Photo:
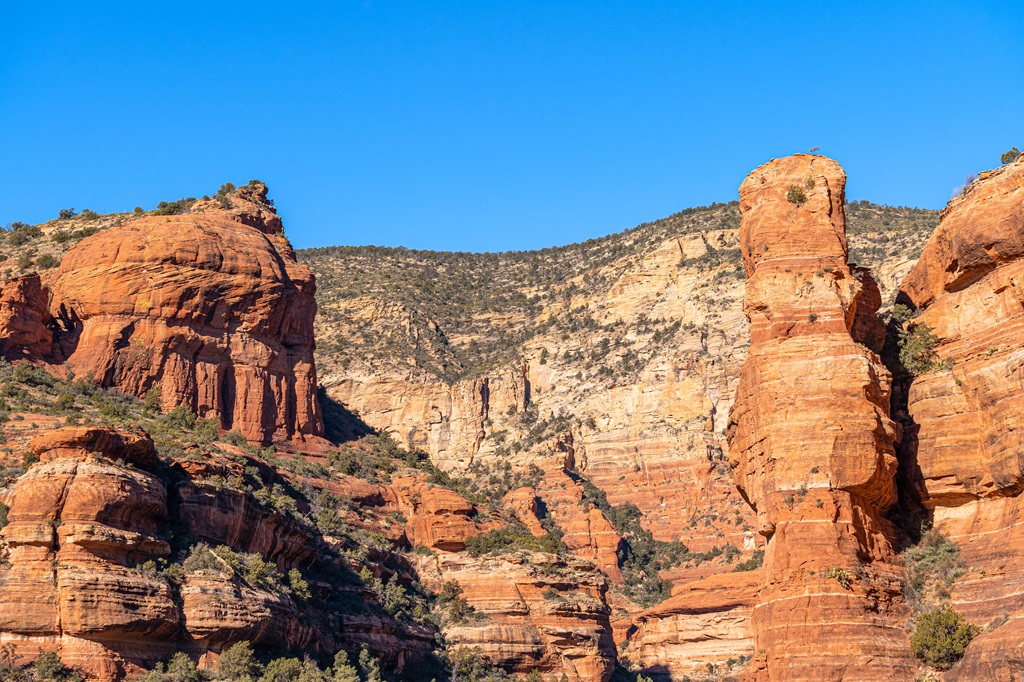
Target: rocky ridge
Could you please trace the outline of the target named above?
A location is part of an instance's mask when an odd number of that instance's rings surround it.
[[[363,649],[392,675],[413,679],[443,676],[469,659],[479,666],[579,680],[608,680],[616,664],[606,600],[607,578],[591,563],[568,554],[542,523],[547,517],[524,488],[520,513],[510,514],[452,491],[459,485],[384,438],[338,450],[323,439],[311,334],[314,282],[307,268],[297,265],[263,185],[257,182],[198,201],[184,200],[166,211],[109,220],[68,250],[59,268],[10,280],[0,292],[4,361],[0,361],[7,446],[0,455],[0,639],[5,665],[29,663],[41,651],[53,651],[91,680],[133,678],[181,651],[203,668],[216,668],[219,656],[237,642],[251,642],[260,652],[290,650],[328,659],[341,648],[357,658]],[[509,552],[521,522],[530,522],[545,551]],[[452,582],[465,594],[449,601],[423,588],[419,580],[440,590]],[[516,590],[517,600],[494,599],[494,574]],[[466,552],[470,541],[502,532],[483,553]],[[375,484],[346,474],[353,466]]]

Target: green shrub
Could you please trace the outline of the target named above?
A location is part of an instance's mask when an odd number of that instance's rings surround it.
[[[980,632],[980,628],[969,623],[948,604],[940,609],[919,614],[914,621],[915,628],[911,640],[911,647],[916,657],[927,665],[945,671],[962,658],[970,641]]]
[[[343,650],[339,650],[335,656],[331,672],[332,673],[331,682],[360,682],[358,671],[350,664],[350,660],[347,652]]]
[[[52,652],[40,652],[34,663],[35,676],[37,680],[41,681],[68,682],[81,682],[82,678],[80,674],[64,665],[56,653]]]
[[[826,578],[835,579],[843,589],[847,590],[851,589],[853,576],[846,570],[840,567],[833,567],[828,570],[825,575]]]
[[[8,515],[9,507],[0,502],[0,531],[9,523]]]
[[[478,648],[459,647],[453,650],[448,651],[445,658],[449,669],[451,682],[502,682],[513,679],[503,669],[492,666],[488,660],[484,658]]]
[[[786,196],[787,201],[797,205],[801,205],[807,201],[807,197],[803,189],[797,185],[791,185],[788,190]]]
[[[895,304],[890,314],[890,319],[895,326],[899,362],[906,371],[914,376],[937,369],[948,369],[952,362],[941,360],[935,350],[941,340],[927,324],[911,322],[917,314],[904,304]]]
[[[162,201],[158,203],[157,207],[153,212],[154,215],[176,215],[188,213],[197,200],[193,197],[183,198],[173,202]]]
[[[197,670],[196,665],[188,655],[182,652],[176,652],[165,665],[160,663],[139,682],[201,682],[204,678]]]
[[[268,662],[261,677],[258,682],[295,682],[303,672],[303,664],[296,658],[277,658]]]
[[[383,682],[383,677],[378,660],[370,652],[365,646],[361,650],[358,659],[358,665],[366,682]]]
[[[507,527],[493,530],[467,539],[466,544],[466,550],[471,557],[477,557],[487,554],[503,554],[519,550],[526,550],[559,554],[565,552],[565,546],[555,535],[548,533],[539,537],[534,535],[524,526],[514,523]]]
[[[235,644],[223,651],[217,662],[216,668],[219,678],[233,682],[251,682],[259,678],[262,671],[262,667],[255,658],[252,647],[249,642],[242,641]]]
[[[28,225],[21,223],[14,223],[10,232],[7,237],[7,243],[12,246],[21,246],[43,235],[40,227]]]
[[[74,208],[65,208],[59,210],[58,215],[58,220],[66,220],[74,218],[77,214]]]
[[[17,264],[20,271],[24,272],[32,268],[34,264],[34,248],[20,254]]]
[[[1001,163],[1005,165],[1010,163],[1014,161],[1019,157],[1021,153],[1016,147],[1012,147],[1011,149],[1003,153],[1001,157]]]
[[[304,578],[302,573],[298,568],[293,568],[288,571],[287,577],[292,596],[298,599],[304,601],[311,599],[312,595],[310,591],[309,584]]]
[[[902,555],[907,568],[907,578],[903,590],[905,598],[914,608],[922,608],[925,604],[940,602],[949,596],[948,588],[965,573],[965,563],[956,544],[946,538],[936,529],[931,529],[923,535],[917,544],[904,551]]]
[[[764,550],[756,550],[749,560],[736,564],[732,572],[741,572],[757,570],[762,567],[765,553]]]
[[[60,266],[61,260],[50,254],[44,254],[35,259],[35,265],[37,269],[48,269]]]

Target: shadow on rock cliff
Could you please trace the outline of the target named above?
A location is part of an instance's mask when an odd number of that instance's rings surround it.
[[[322,410],[325,428],[325,436],[335,445],[354,440],[377,433],[357,415],[329,396],[321,385],[317,390],[317,396]]]
[[[932,515],[923,502],[927,495],[923,473],[918,462],[918,435],[920,428],[911,415],[908,407],[910,386],[915,376],[903,363],[900,356],[900,332],[902,327],[899,321],[891,317],[886,321],[884,346],[881,353],[882,360],[892,375],[892,387],[890,399],[890,415],[900,426],[901,436],[895,450],[898,459],[897,484],[899,502],[890,514],[890,518],[897,527],[900,537],[896,538],[898,550],[917,543],[923,531],[931,526]],[[896,304],[912,306],[908,298],[902,293],[897,296]]]

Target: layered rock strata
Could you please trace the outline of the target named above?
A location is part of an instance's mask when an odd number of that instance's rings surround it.
[[[934,525],[959,546],[969,571],[952,589],[952,605],[971,622],[986,629],[969,647],[965,659],[946,676],[950,680],[1011,679],[1011,674],[1024,671],[1024,492],[1024,465],[1020,435],[1024,425],[1024,211],[1024,161],[1020,160],[981,175],[962,195],[951,200],[919,261],[901,285],[901,299],[919,313],[910,325],[930,328],[937,338],[930,369],[913,378],[907,397],[910,432],[902,448],[903,476],[914,495],[932,515]]]
[[[48,308],[48,293],[42,285],[40,277],[36,272],[9,280],[0,289],[0,356],[10,359],[19,359],[40,360],[51,353],[53,335],[50,327],[51,319]]]
[[[646,674],[662,676],[667,673],[674,679],[690,676],[698,679],[707,673],[709,664],[724,674],[730,672],[729,660],[739,671],[741,662],[753,657],[755,651],[750,619],[761,577],[759,571],[728,573],[685,584],[674,590],[671,598],[635,616],[636,631],[631,634],[626,655],[641,666]]]
[[[476,649],[484,659],[509,671],[525,675],[537,669],[548,679],[566,679],[572,682],[607,682],[615,670],[616,654],[605,596],[607,585],[605,577],[590,563],[579,559],[534,552],[517,552],[500,556],[474,558],[459,554],[443,553],[434,558],[420,560],[419,573],[424,583],[438,592],[444,582],[455,582],[474,611],[468,618],[445,624],[444,633],[448,647]]]
[[[326,606],[342,591],[353,604],[370,598],[360,584],[315,584],[318,600],[299,604],[287,591],[240,575],[225,560],[211,554],[197,563],[183,562],[176,576],[160,571],[154,560],[173,557],[168,539],[182,532],[201,542],[257,554],[282,570],[311,567],[324,559],[312,530],[256,502],[244,492],[191,479],[183,471],[171,472],[156,458],[150,438],[103,427],[67,427],[36,437],[31,450],[42,460],[20,477],[12,488],[0,491],[0,502],[9,508],[8,523],[0,533],[0,548],[7,553],[0,565],[0,645],[9,646],[16,663],[32,661],[40,650],[57,652],[66,664],[80,667],[88,677],[102,682],[130,678],[180,650],[207,664],[226,646],[244,640],[263,647],[332,652],[342,647],[354,650],[366,645],[391,668],[427,658],[433,647],[432,632],[426,627],[398,622],[370,609],[339,609]]]
[[[257,442],[322,435],[323,425],[316,394],[313,330],[315,283],[309,269],[297,263],[263,185],[244,188],[227,200],[232,206],[226,210],[213,201],[199,201],[188,214],[165,216],[151,215],[96,233],[69,251],[53,279],[51,311],[61,327],[54,352],[80,375],[90,376],[99,383],[141,397],[156,389],[165,410],[185,404],[202,418],[218,417],[224,429],[240,431],[247,439]]]
[[[878,343],[878,329],[869,319],[878,303],[868,273],[848,266],[844,210],[845,175],[838,163],[820,156],[798,155],[772,161],[751,173],[740,187],[741,243],[747,277],[745,307],[751,330],[751,350],[742,370],[729,424],[729,462],[738,488],[756,511],[759,531],[768,540],[760,588],[751,616],[757,655],[748,678],[760,680],[878,680],[912,676],[913,666],[903,625],[907,613],[900,600],[901,575],[884,512],[896,502],[894,441],[898,431],[889,416],[890,376],[878,357],[864,342]]]

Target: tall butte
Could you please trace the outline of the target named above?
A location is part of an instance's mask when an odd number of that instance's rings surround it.
[[[881,300],[868,271],[848,265],[844,207],[845,173],[835,161],[821,156],[797,155],[773,160],[751,173],[740,186],[741,245],[746,276],[745,307],[751,330],[751,350],[742,370],[729,426],[730,461],[738,488],[757,513],[760,534],[767,538],[764,569],[751,619],[757,653],[746,677],[750,680],[874,680],[911,679],[915,668],[903,626],[909,614],[901,600],[901,568],[891,541],[893,528],[882,515],[896,503],[896,426],[889,416],[891,378],[876,352],[885,336],[875,312]]]
[[[223,429],[240,431],[249,441],[300,440],[323,435],[314,362],[315,279],[308,268],[298,264],[264,185],[255,181],[224,197],[196,202],[187,215],[148,215],[89,237],[67,253],[51,283],[50,311],[56,331],[48,362],[67,362],[78,375],[89,376],[102,385],[141,397],[157,389],[163,409],[186,405],[202,418],[219,418]]]

